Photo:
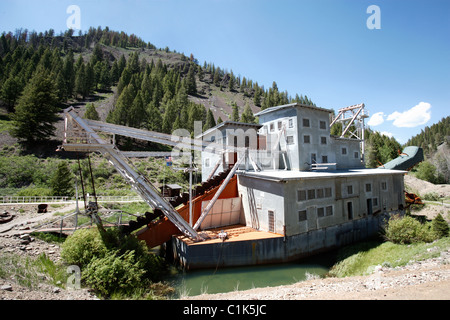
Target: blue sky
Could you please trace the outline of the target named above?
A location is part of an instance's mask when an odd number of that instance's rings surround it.
[[[52,28],[58,33],[67,29],[67,21],[71,14],[66,12],[69,5],[77,5],[80,9],[81,31],[86,31],[91,27],[100,26],[136,35],[158,47],[166,47],[188,55],[192,52],[201,64],[206,61],[258,82],[268,88],[275,80],[279,88],[293,96],[297,93],[307,95],[320,107],[337,109],[363,102],[372,117],[368,121],[372,129],[391,134],[400,142],[404,143],[426,126],[430,126],[449,114],[450,106],[450,1],[444,0],[292,0],[185,0],[111,1],[0,0],[0,32],[24,28],[40,32]],[[379,7],[380,29],[368,29],[367,19],[372,22],[374,12],[366,10],[371,4]]]

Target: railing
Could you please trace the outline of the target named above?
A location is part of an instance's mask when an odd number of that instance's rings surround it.
[[[0,204],[11,203],[54,203],[75,202],[77,198],[68,196],[0,196]],[[97,196],[97,202],[115,202],[138,201],[144,201],[140,196]],[[84,201],[83,197],[79,197],[78,199],[79,203]],[[92,196],[88,200],[95,200]]]

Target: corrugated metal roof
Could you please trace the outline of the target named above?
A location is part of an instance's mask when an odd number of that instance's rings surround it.
[[[221,128],[225,126],[232,126],[232,125],[244,127],[253,127],[258,129],[263,126],[261,124],[249,123],[238,122],[230,121],[225,121],[207,130],[201,134],[195,137],[196,138],[202,137],[203,136],[215,130],[219,130]]]
[[[258,116],[269,113],[274,112],[288,108],[296,107],[300,107],[313,109],[315,110],[322,111],[330,113],[334,112],[332,111],[334,110],[322,108],[314,106],[301,104],[299,103],[290,103],[292,104],[288,104],[277,106],[271,107],[261,111],[255,114],[255,116]]]

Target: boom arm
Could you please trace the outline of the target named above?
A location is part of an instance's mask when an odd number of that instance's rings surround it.
[[[108,159],[121,175],[125,178],[144,200],[154,209],[160,209],[169,220],[182,232],[187,236],[196,240],[203,240],[200,236],[159,193],[155,187],[146,178],[135,171],[127,162],[125,157],[111,144],[102,139],[85,120],[78,116],[72,107],[65,110],[65,134],[63,146],[66,151],[97,151],[101,153]],[[79,136],[74,138],[76,143],[69,143],[72,137],[67,137],[67,133],[69,129],[69,125],[73,125],[74,131],[78,131]]]

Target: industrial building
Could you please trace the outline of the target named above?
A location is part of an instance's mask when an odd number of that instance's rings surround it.
[[[289,261],[365,239],[378,234],[380,227],[391,214],[404,211],[405,201],[403,176],[407,171],[383,168],[366,169],[364,163],[364,121],[368,116],[363,104],[340,109],[336,116],[332,110],[295,103],[266,109],[256,114],[260,124],[224,122],[202,133],[190,142],[167,135],[82,119],[71,110],[65,112],[78,138],[65,140],[64,148],[68,150],[96,150],[105,155],[153,209],[155,213],[138,220],[136,236],[152,247],[163,245],[168,253],[187,269],[283,262]],[[202,184],[190,189],[191,197],[185,194],[166,200],[151,183],[128,166],[122,153],[98,135],[94,131],[118,134],[190,149],[200,154]],[[338,123],[342,124],[342,133],[338,136],[330,135],[330,128]],[[85,133],[80,139],[80,131]]]

